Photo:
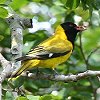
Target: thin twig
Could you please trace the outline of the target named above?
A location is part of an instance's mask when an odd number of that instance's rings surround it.
[[[86,58],[84,54],[82,41],[82,34],[80,32],[79,36],[79,40],[80,44],[79,46],[82,56],[88,70],[88,65],[89,65]]]
[[[87,57],[87,62],[89,62],[89,60],[93,53],[94,54],[99,48],[100,50],[100,46],[97,47],[91,51],[89,55]]]
[[[2,100],[2,83],[0,83],[0,100]]]
[[[90,62],[88,62],[92,54],[98,50],[98,49],[92,51],[86,59],[85,55],[83,51],[82,40],[82,34],[79,34],[80,47],[79,45],[79,47],[82,55],[87,68],[88,71],[89,63]],[[96,95],[95,97],[96,93],[95,95],[96,91],[95,93],[96,87],[95,89],[92,83],[92,80],[89,76],[89,81],[91,85],[93,91],[94,99],[95,100],[96,100]],[[100,75],[99,74],[99,76],[100,76]]]

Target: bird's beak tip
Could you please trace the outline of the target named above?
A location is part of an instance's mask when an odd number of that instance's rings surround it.
[[[78,26],[75,28],[79,31],[83,31],[87,29],[87,27],[85,26]]]

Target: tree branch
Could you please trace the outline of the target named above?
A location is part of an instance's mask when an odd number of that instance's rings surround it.
[[[22,56],[22,50],[23,40],[22,31],[23,29],[22,24],[21,26],[19,20],[18,22],[19,16],[16,16],[14,15],[6,19],[8,24],[9,24],[11,33],[11,48],[12,60],[12,62],[13,60],[12,65],[15,70],[18,66],[18,69],[21,65],[21,62],[17,62],[17,63],[14,61],[15,59]]]
[[[23,42],[23,32],[22,34],[23,29],[30,28],[32,27],[32,19],[24,18],[18,17],[20,16],[16,14],[12,16],[6,19],[6,20],[10,27],[11,35],[11,47],[12,61],[12,65],[14,69],[18,69],[21,65],[21,61],[17,62],[15,62],[15,59],[21,57],[22,56]]]
[[[37,74],[29,73],[28,75],[24,74],[22,76],[30,78],[34,80],[40,79],[44,79],[48,80],[57,81],[67,82],[72,81],[77,81],[86,77],[93,76],[100,76],[100,71],[96,71],[88,70],[82,73],[80,73],[76,75],[70,74],[72,75],[55,75],[45,74],[41,73],[40,75],[40,72],[37,76]]]
[[[0,64],[2,65],[3,69],[3,70],[0,74],[0,100],[2,100],[2,83],[7,76],[9,76],[10,73],[11,75],[12,70],[11,63],[4,58],[0,52]]]
[[[0,62],[3,68],[3,70],[0,75],[0,83],[2,83],[5,78],[11,74],[12,69],[11,62],[7,61],[2,55],[0,52]]]
[[[10,62],[5,59],[0,52],[0,62],[3,68],[3,69],[0,75],[0,100],[1,100],[2,96],[2,83],[6,77],[10,76],[11,74],[15,69],[20,67],[21,66],[21,62],[15,62],[14,60],[17,58],[22,56],[23,39],[23,37],[22,30],[26,28],[31,28],[32,26],[32,20],[27,18],[21,18],[17,15],[16,14],[12,16],[6,19],[6,20],[10,27],[11,35],[11,47],[12,61]]]

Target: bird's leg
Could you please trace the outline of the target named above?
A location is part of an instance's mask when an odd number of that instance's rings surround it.
[[[53,68],[53,74],[55,75],[59,75],[59,74],[55,68]]]
[[[21,87],[17,88],[16,89],[17,93],[21,95],[21,96],[25,96],[25,92],[23,88]]]
[[[36,69],[36,74],[37,76],[40,72],[38,66]]]

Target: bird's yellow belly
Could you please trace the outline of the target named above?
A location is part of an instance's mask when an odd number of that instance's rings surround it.
[[[72,52],[71,52],[66,55],[61,57],[53,58],[45,60],[41,60],[38,65],[38,67],[51,68],[53,69],[58,65],[66,61],[70,56]]]

